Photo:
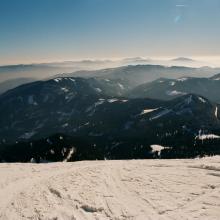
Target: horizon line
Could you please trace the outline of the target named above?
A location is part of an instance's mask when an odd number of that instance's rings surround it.
[[[205,55],[203,56],[151,56],[138,56],[118,57],[114,57],[98,58],[100,57],[95,58],[87,57],[81,58],[77,58],[57,59],[44,61],[44,60],[25,62],[16,62],[2,63],[1,62],[0,67],[7,66],[26,65],[33,65],[48,64],[57,63],[74,62],[93,61],[93,62],[98,61],[104,61],[117,62],[122,61],[128,59],[133,59],[137,58],[145,60],[160,61],[171,61],[174,59],[182,58],[191,59],[197,61],[201,61],[205,62],[207,61],[211,61],[215,60],[215,61],[219,60],[220,63],[220,55],[211,55],[209,56]]]

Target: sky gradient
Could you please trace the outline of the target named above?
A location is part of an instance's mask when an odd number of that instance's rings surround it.
[[[219,41],[220,33],[220,0],[0,0],[0,64],[43,62],[79,59],[97,59],[127,57],[141,56],[148,57],[185,56],[189,57],[198,56],[220,56],[220,45]]]

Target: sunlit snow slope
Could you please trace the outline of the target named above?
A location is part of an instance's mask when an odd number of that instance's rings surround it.
[[[209,158],[190,160],[144,160],[122,161],[102,161],[66,163],[36,164],[0,164],[0,220],[7,220],[34,219],[37,220],[77,220],[98,219],[103,220],[107,219],[111,220],[134,219],[140,220],[185,219],[220,219],[220,157]]]

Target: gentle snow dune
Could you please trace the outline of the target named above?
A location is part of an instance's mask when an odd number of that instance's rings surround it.
[[[135,219],[139,220],[188,219],[220,220],[220,157],[209,158],[190,160],[143,160],[121,161],[90,161],[70,163],[32,164],[0,164],[0,220],[18,220],[22,219],[45,220],[83,220],[98,219],[103,220],[107,219],[116,220],[128,220]]]

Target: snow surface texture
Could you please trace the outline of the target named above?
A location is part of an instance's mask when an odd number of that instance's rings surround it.
[[[121,161],[90,161],[70,163],[30,164],[0,164],[0,220],[18,220],[22,219],[47,220],[106,220],[129,220],[133,219],[138,220],[189,219],[220,220],[220,157],[207,158],[190,160],[143,160]]]

